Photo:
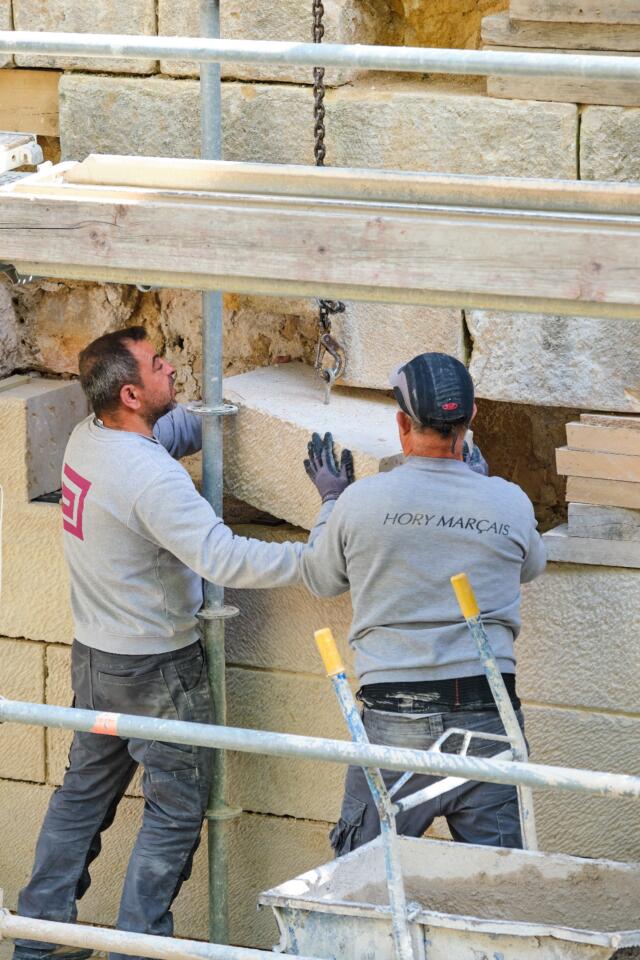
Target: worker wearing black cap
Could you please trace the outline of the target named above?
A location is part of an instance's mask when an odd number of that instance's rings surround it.
[[[473,383],[464,365],[449,355],[427,352],[395,369],[390,379],[400,409],[397,420],[405,462],[391,471],[359,480],[346,488],[302,567],[305,584],[317,596],[328,597],[351,590],[353,617],[350,635],[360,687],[364,724],[371,742],[427,750],[443,732],[453,727],[501,735],[505,733],[475,648],[450,585],[450,576],[465,571],[474,587],[489,638],[515,709],[521,706],[516,692],[514,642],[520,627],[520,584],[540,575],[547,559],[529,499],[517,485],[487,474],[483,459],[464,442],[476,411]],[[469,782],[397,817],[398,832],[420,837],[437,816],[445,816],[453,837],[459,841],[519,848],[521,841],[516,789],[509,785]],[[341,817],[330,838],[338,856],[374,838],[379,831],[379,818],[361,768],[348,768]],[[499,742],[473,739],[469,754],[488,757],[504,748]],[[398,799],[434,782],[435,778],[416,775],[394,796]],[[310,445],[308,471],[312,477],[319,469],[318,445]],[[400,775],[388,771],[384,776],[390,785]]]

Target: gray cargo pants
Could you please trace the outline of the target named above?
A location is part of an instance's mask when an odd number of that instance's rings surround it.
[[[117,922],[118,929],[168,936],[174,931],[170,906],[190,872],[207,805],[212,753],[207,749],[161,742],[75,732],[63,784],[54,792],[39,836],[31,879],[18,898],[19,915],[71,923],[77,919],[77,902],[87,891],[91,882],[89,867],[101,850],[101,833],[112,824],[117,808],[139,763],[143,766],[144,811],[142,824],[128,865]],[[211,708],[205,657],[200,642],[171,653],[139,656],[107,654],[75,642],[72,651],[72,683],[76,708],[169,718],[197,722],[210,722]],[[54,950],[54,944],[17,940],[14,955],[17,960],[41,960]]]
[[[396,816],[398,834],[421,837],[437,816],[445,816],[454,841],[517,848],[522,846],[516,789],[509,785],[469,782],[430,801]],[[496,710],[458,710],[448,713],[398,713],[370,709],[365,706],[363,710],[363,722],[371,743],[427,750],[443,732],[454,727],[491,733],[504,734],[504,728]],[[380,832],[379,817],[361,767],[349,766],[346,777],[345,790],[340,819],[331,833],[331,843],[338,857],[374,839]],[[416,774],[393,797],[397,800],[435,782],[438,778]],[[473,740],[468,753],[473,756],[489,756],[505,749],[507,745],[490,741]],[[390,787],[401,774],[383,770],[384,781]],[[453,737],[446,744],[447,750],[458,750],[459,739]],[[522,717],[518,711],[518,717],[522,726]]]

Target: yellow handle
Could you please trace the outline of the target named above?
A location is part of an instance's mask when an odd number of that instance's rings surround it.
[[[473,590],[466,574],[462,573],[451,577],[451,582],[464,618],[467,619],[473,619],[480,616],[480,611]]]
[[[331,677],[345,672],[345,668],[342,662],[332,631],[328,627],[314,632],[315,641],[323,661],[328,676]]]

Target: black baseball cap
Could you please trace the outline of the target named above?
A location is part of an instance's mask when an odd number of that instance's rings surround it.
[[[442,353],[432,352],[419,355],[395,369],[390,375],[389,380],[401,409],[415,421],[424,426],[434,423],[470,422],[474,406],[474,386],[470,375],[464,364],[452,356]]]

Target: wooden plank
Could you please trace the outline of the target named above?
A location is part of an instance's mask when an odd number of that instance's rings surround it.
[[[640,24],[640,2],[636,0],[511,0],[509,9],[511,20],[531,21],[620,24]]]
[[[606,540],[602,539],[573,537],[569,536],[567,525],[562,525],[542,535],[550,561],[605,566],[640,568],[640,541]]]
[[[636,509],[640,509],[640,484],[578,477],[567,477],[566,501],[589,503],[605,506],[617,506]]]
[[[439,204],[317,199],[312,196],[239,195],[177,191],[170,195],[142,188],[49,184],[40,179],[30,185],[27,179],[0,190],[0,258],[24,266],[36,264],[43,275],[122,281],[131,274],[140,282],[173,285],[222,289],[312,296],[333,294],[357,299],[505,307],[508,300],[534,312],[553,303],[556,313],[602,313],[638,317],[640,300],[640,217],[621,214],[593,214],[562,213],[559,193],[552,215],[513,208],[502,210],[497,199],[489,207]]]
[[[574,450],[568,447],[556,449],[556,460],[558,473],[564,475],[629,482],[640,483],[640,457],[590,451]]]
[[[580,417],[580,422],[588,425],[605,427],[610,430],[620,429],[629,430],[640,430],[640,416],[633,415],[590,413],[583,413]]]
[[[640,430],[634,429],[617,428],[613,429],[603,426],[593,426],[587,423],[572,422],[566,425],[568,447],[577,450],[594,451],[635,456],[640,456]]]
[[[509,99],[533,100],[601,105],[632,106],[640,106],[640,82],[626,81],[593,80],[587,77],[581,78],[565,78],[489,76],[487,80],[487,92],[490,97]],[[484,45],[484,49],[497,51],[578,54],[585,52],[577,50],[557,50],[537,48],[503,47]],[[615,51],[597,51],[595,55],[621,55]],[[635,56],[635,53],[624,52],[623,56]]]
[[[60,72],[45,70],[8,69],[0,71],[0,129],[55,137],[59,137],[59,100],[58,89]]]
[[[580,503],[570,503],[568,510],[568,528],[569,536],[576,537],[612,540],[627,540],[640,541],[640,509],[632,509]]]
[[[627,25],[623,24],[576,23],[550,23],[530,21],[511,20],[508,12],[485,17],[482,22],[482,43],[497,46],[587,51],[640,51],[640,24]]]

